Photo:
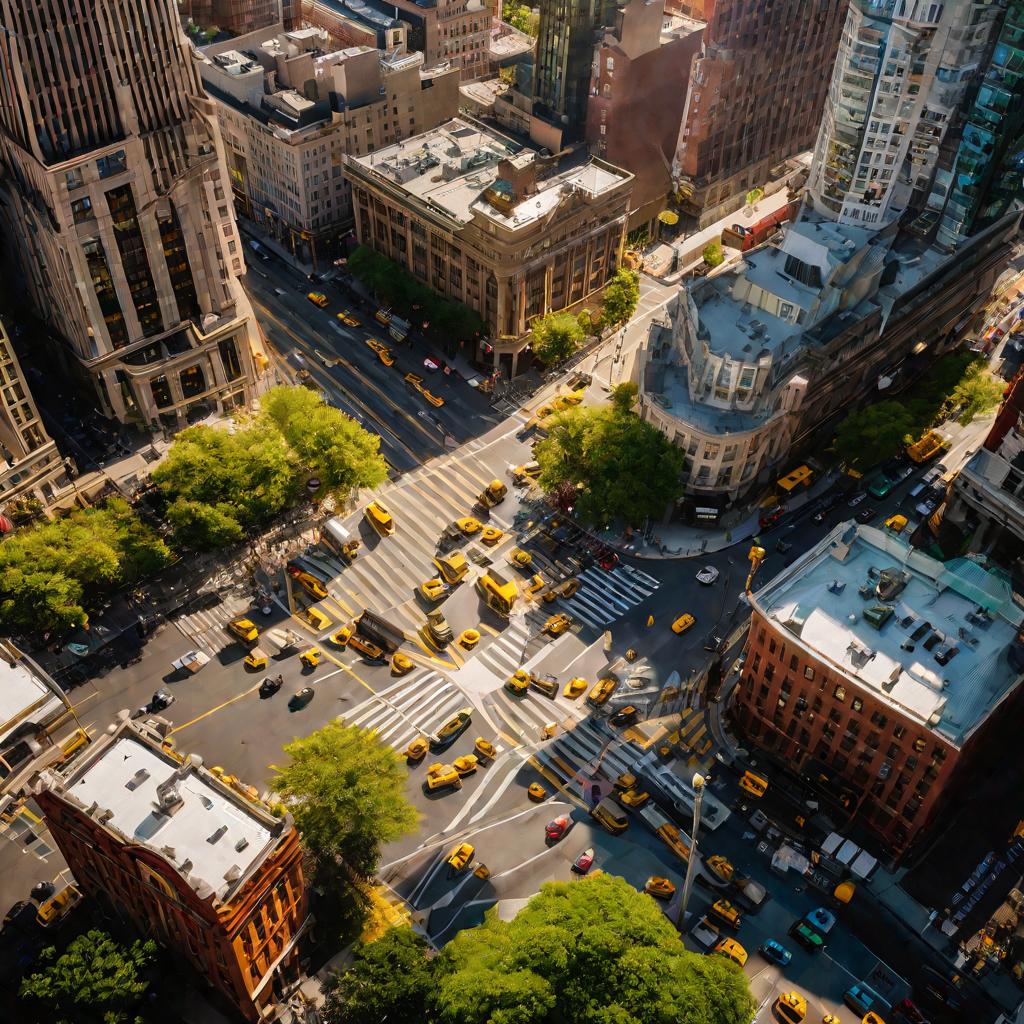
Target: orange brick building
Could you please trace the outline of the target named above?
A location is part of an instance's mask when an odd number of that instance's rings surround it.
[[[267,1019],[275,1002],[299,976],[298,941],[309,926],[299,835],[289,815],[279,819],[234,778],[205,768],[200,758],[176,754],[165,740],[170,724],[158,718],[133,723],[123,711],[120,720],[62,775],[52,770],[41,775],[35,794],[55,840],[81,889],[106,910],[178,954],[249,1022]]]
[[[752,617],[732,715],[743,737],[819,791],[824,807],[869,829],[895,857],[903,855],[949,800],[965,790],[972,760],[997,718],[1018,706],[1024,669],[1023,611],[1014,601],[1008,579],[964,558],[941,564],[884,531],[845,522],[751,597]]]

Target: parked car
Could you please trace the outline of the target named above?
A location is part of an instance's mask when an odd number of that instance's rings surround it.
[[[859,506],[866,498],[867,496],[866,492],[862,492],[854,495],[848,502],[848,506],[852,508]]]
[[[866,506],[859,511],[856,516],[857,521],[865,524],[869,522],[874,518],[876,511],[874,507],[870,506]]]
[[[915,507],[915,511],[923,518],[931,516],[939,505],[938,499],[933,496],[929,496]]]
[[[785,966],[792,960],[792,953],[777,941],[772,939],[768,939],[763,942],[759,948],[760,954],[770,961],[780,966]]]

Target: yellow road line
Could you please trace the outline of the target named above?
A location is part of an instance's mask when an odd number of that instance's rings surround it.
[[[257,683],[249,689],[236,695],[195,717],[189,721],[172,729],[170,735],[174,735],[195,724],[203,720],[226,707],[258,691],[261,684]]]
[[[321,648],[325,658],[349,674],[366,689],[372,694],[376,695],[374,688],[363,680],[349,665],[339,660],[328,651]]]
[[[350,618],[355,614],[352,608],[336,594],[332,593],[330,596],[333,601],[333,605],[328,601],[323,602],[333,611],[337,611],[339,619]]]
[[[532,767],[547,781],[553,785],[560,793],[583,810],[588,810],[588,805],[575,794],[568,790],[564,784],[545,766],[534,756],[531,756],[527,762]]]
[[[489,625],[481,622],[477,627],[481,632],[485,632],[493,637],[497,637],[502,634]]]

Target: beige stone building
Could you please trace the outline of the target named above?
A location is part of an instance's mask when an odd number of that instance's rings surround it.
[[[204,96],[191,46],[183,35],[173,0],[146,0],[126,5],[107,0],[70,0],[59,9],[38,0],[0,0],[0,24],[6,41],[0,53],[0,211],[14,266],[23,277],[29,304],[62,343],[57,349],[66,371],[76,371],[92,385],[103,413],[173,430],[198,417],[243,404],[254,395],[256,336],[250,308],[237,279],[244,269],[212,100]]]
[[[68,482],[63,459],[55,444],[46,431],[14,350],[12,341],[0,321],[0,461],[0,512],[9,516],[17,513],[19,501],[34,501],[44,506],[49,505],[57,491]]]
[[[481,125],[456,118],[437,129],[365,156],[346,158],[346,173],[352,183],[357,238],[410,270],[413,275],[439,293],[466,303],[480,313],[490,334],[471,356],[512,376],[526,367],[522,354],[529,341],[531,320],[546,313],[598,304],[601,292],[620,262],[633,178],[629,173],[595,158],[561,171],[529,149]]]
[[[348,182],[342,175],[344,155],[369,153],[447,121],[457,111],[459,75],[455,68],[424,69],[421,53],[405,53],[403,47],[389,53],[363,44],[334,51],[328,31],[314,27],[286,33],[277,28],[205,48],[200,71],[208,92],[214,98],[226,152],[229,177],[237,202],[245,214],[304,261],[317,263],[335,252],[339,238],[351,229],[352,212]]]

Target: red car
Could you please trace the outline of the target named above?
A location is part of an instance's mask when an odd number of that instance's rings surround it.
[[[599,562],[600,567],[606,571],[610,571],[616,567],[619,562],[619,557],[615,552],[610,552],[601,556]]]
[[[573,864],[571,869],[580,874],[586,874],[592,866],[594,859],[594,848],[588,848],[579,855]]]
[[[545,829],[546,839],[550,842],[555,842],[562,838],[568,829],[569,825],[569,816],[563,815],[554,819],[547,824]]]

